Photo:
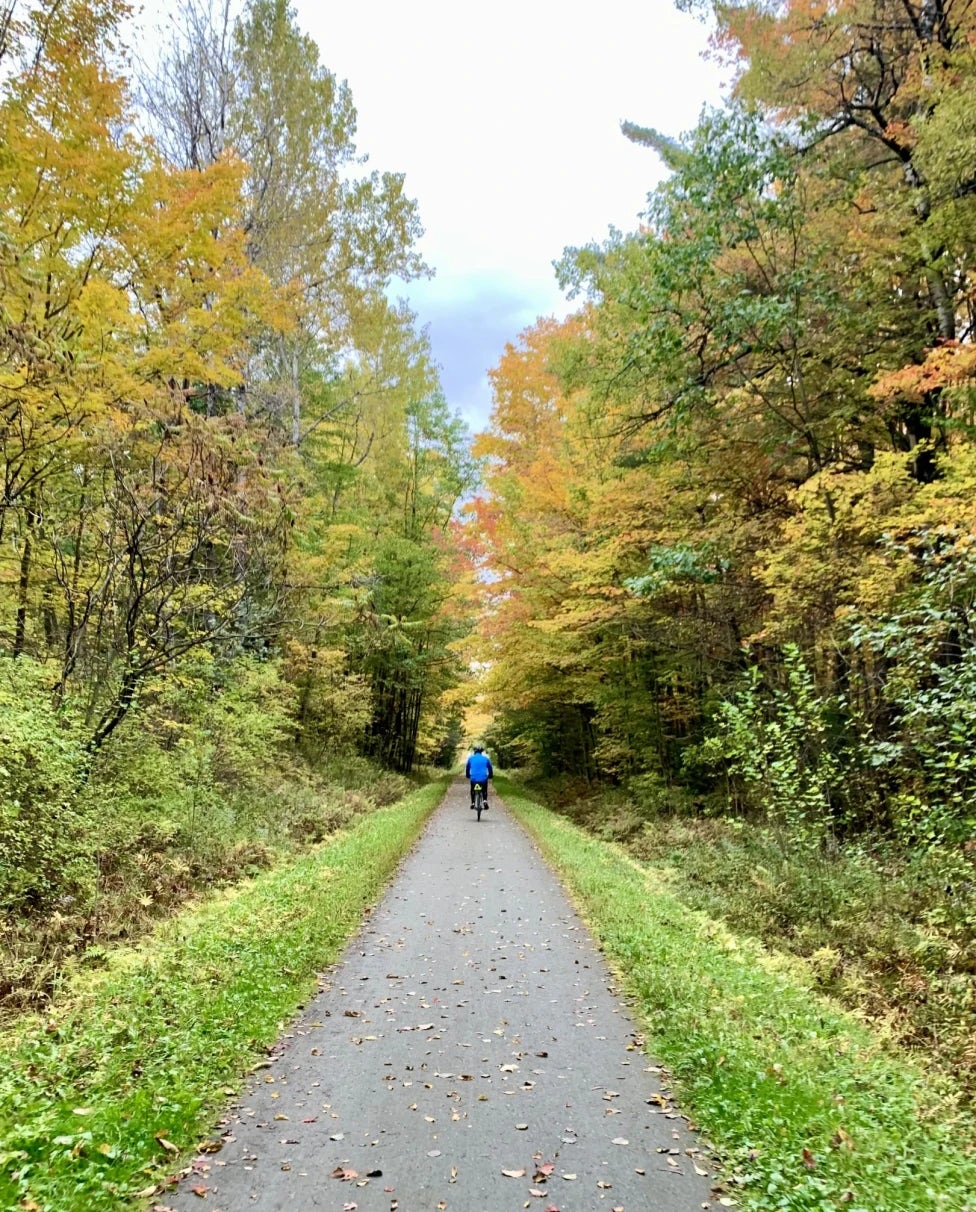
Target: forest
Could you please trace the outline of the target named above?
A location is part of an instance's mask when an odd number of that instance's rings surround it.
[[[643,861],[665,862],[682,900],[808,960],[822,987],[972,1083],[976,1073],[976,429],[976,14],[968,0],[686,1],[714,26],[713,52],[736,80],[728,101],[684,135],[625,122],[622,133],[670,169],[634,231],[566,250],[556,270],[575,311],[515,334],[493,370],[491,425],[472,440],[441,389],[425,331],[390,285],[429,272],[417,250],[422,221],[400,172],[361,171],[352,90],[326,67],[285,0],[248,0],[239,15],[186,0],[151,70],[126,51],[122,0],[42,0],[0,9],[0,881],[0,994],[10,1014],[46,1005],[72,963],[91,963],[192,896],[258,871],[399,797],[431,768],[450,769],[474,726],[497,760],[558,808]]]
[[[541,320],[510,344],[495,369],[493,423],[474,448],[486,461],[486,491],[475,504],[483,565],[492,571],[491,604],[478,623],[492,656],[483,694],[496,711],[489,737],[504,766],[531,766],[547,781],[550,801],[642,858],[668,862],[686,900],[811,961],[825,989],[893,1023],[896,1035],[971,1077],[976,1063],[976,753],[976,512],[976,294],[976,13],[967,2],[739,0],[715,5],[713,52],[736,79],[730,100],[683,137],[625,121],[622,131],[672,170],[649,198],[640,229],[566,251],[557,273],[579,309],[566,321]]]
[[[0,902],[3,912],[1,993],[13,1007],[43,1004],[73,951],[92,957],[198,891],[262,868],[282,851],[318,840],[354,814],[400,797],[415,764],[452,758],[461,716],[450,698],[464,671],[453,644],[466,630],[469,605],[455,552],[455,505],[476,483],[466,432],[442,395],[426,338],[407,307],[389,300],[389,282],[428,272],[415,249],[421,223],[399,173],[360,170],[351,90],[325,67],[284,0],[255,0],[237,17],[187,1],[151,74],[123,49],[129,8],[119,0],[46,0],[31,7],[6,6],[0,21],[0,472]]]

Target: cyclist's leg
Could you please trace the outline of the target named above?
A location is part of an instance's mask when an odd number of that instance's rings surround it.
[[[473,810],[475,806],[475,790],[476,780],[469,780],[470,796],[470,806]]]

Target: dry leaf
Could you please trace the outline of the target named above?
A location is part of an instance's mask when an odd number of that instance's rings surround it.
[[[837,1131],[832,1139],[831,1143],[836,1148],[844,1147],[850,1150],[854,1149],[853,1141],[851,1137],[843,1127],[838,1127]]]
[[[526,1169],[511,1170],[503,1169],[501,1172],[504,1176],[512,1178],[523,1178],[526,1174]]]

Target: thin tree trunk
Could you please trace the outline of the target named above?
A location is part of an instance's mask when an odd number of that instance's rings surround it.
[[[26,510],[24,543],[21,555],[18,583],[18,603],[16,615],[13,655],[20,656],[25,650],[29,592],[32,568],[33,546],[33,537],[37,526],[38,516],[35,508],[36,500],[36,491],[32,490]]]

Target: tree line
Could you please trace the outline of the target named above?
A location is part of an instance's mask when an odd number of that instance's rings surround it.
[[[488,459],[487,491],[477,505],[486,558],[495,574],[483,633],[495,656],[487,692],[500,711],[493,739],[503,755],[552,773],[625,784],[642,800],[710,813],[735,804],[771,825],[786,847],[817,850],[879,829],[915,846],[971,847],[976,828],[973,728],[976,723],[976,513],[976,346],[973,341],[976,210],[976,16],[968,2],[738,0],[705,8],[715,30],[712,48],[736,78],[730,98],[681,138],[626,122],[622,133],[664,159],[671,174],[649,197],[639,230],[568,251],[559,265],[560,281],[581,303],[566,322],[540,321],[509,346],[494,372],[495,412],[477,448]]]
[[[469,624],[452,535],[455,504],[476,482],[466,431],[442,394],[426,337],[406,304],[391,302],[391,283],[428,272],[417,250],[420,220],[399,173],[366,170],[355,144],[356,116],[349,86],[325,67],[285,0],[250,0],[240,9],[185,0],[149,66],[126,49],[128,7],[119,0],[43,0],[0,13],[0,828],[0,905],[9,922],[53,913],[98,933],[90,917],[108,885],[129,885],[148,900],[225,862],[228,849],[268,842],[314,813],[313,774],[344,756],[407,774],[418,761],[450,760],[460,725],[451,695],[464,671],[453,645]]]

